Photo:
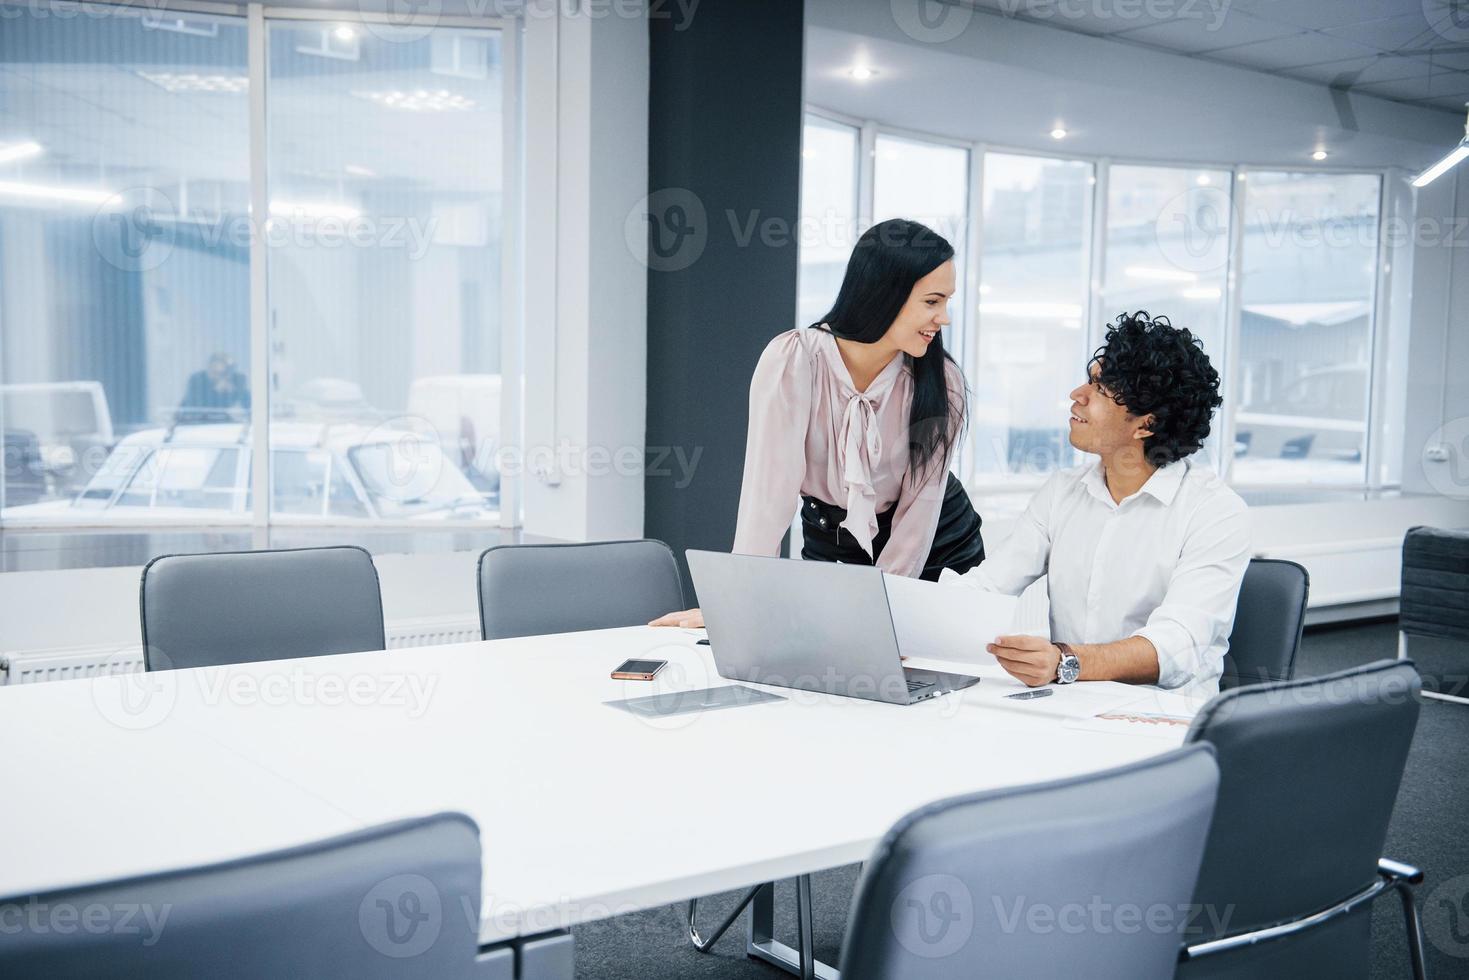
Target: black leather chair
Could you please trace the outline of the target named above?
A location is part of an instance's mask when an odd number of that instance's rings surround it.
[[[141,577],[140,618],[146,668],[152,670],[251,662],[385,649],[386,645],[380,587],[370,553],[359,547],[337,547],[161,556],[147,563]]]
[[[1187,736],[1188,743],[1214,745],[1221,775],[1218,802],[1193,901],[1200,910],[1176,975],[1187,980],[1257,977],[1367,978],[1370,962],[1371,899],[1389,889],[1398,889],[1406,914],[1414,976],[1423,977],[1422,939],[1411,890],[1423,877],[1416,869],[1380,858],[1418,715],[1420,680],[1411,663],[1384,661],[1316,678],[1243,687],[1218,695],[1195,717]]]
[[[475,822],[460,813],[446,813],[373,827],[319,842],[212,865],[0,899],[0,908],[76,909],[75,928],[33,927],[29,915],[17,916],[0,943],[0,976],[46,978],[96,977],[177,980],[282,977],[350,977],[360,980],[409,976],[460,978],[515,975],[487,969],[504,954],[476,963],[481,892],[481,854]],[[88,909],[108,912],[103,928],[83,927]]]
[[[1292,561],[1259,558],[1250,560],[1241,586],[1235,621],[1224,662],[1220,685],[1221,691],[1249,684],[1293,679],[1309,594],[1309,575],[1304,567]]]
[[[644,625],[663,614],[686,607],[677,563],[671,549],[661,541],[645,540],[498,546],[482,552],[478,565],[478,589],[482,635],[487,640],[543,634]]]
[[[859,882],[841,954],[841,980],[958,980],[979,977],[1084,977],[1090,980],[1168,978],[1173,972],[1218,787],[1218,770],[1208,746],[1194,745],[1111,771],[1027,787],[980,793],[934,803],[901,819],[878,845]]]
[[[1419,526],[1406,532],[1403,544],[1400,594],[1399,659],[1409,657],[1409,636],[1455,641],[1469,640],[1469,530],[1451,530]],[[1469,704],[1469,697],[1465,697],[1469,666],[1459,650],[1450,649],[1447,673],[1438,669],[1439,657],[1424,650],[1422,663],[1428,678],[1437,681],[1442,689],[1425,691],[1424,696],[1455,703]]]

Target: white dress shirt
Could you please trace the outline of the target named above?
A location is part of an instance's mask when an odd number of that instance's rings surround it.
[[[1117,504],[1107,489],[1100,461],[1055,473],[1035,495],[1010,536],[977,567],[961,577],[946,570],[943,580],[957,579],[989,591],[1017,595],[1042,575],[1048,575],[1051,639],[1078,644],[1107,643],[1138,636],[1147,637],[1158,653],[1160,687],[1205,698],[1217,694],[1242,579],[1250,557],[1250,528],[1245,502],[1204,464],[1181,460],[1158,469],[1139,490]]]

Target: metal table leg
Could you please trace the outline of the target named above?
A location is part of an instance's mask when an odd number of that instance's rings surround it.
[[[747,948],[747,955],[767,962],[805,980],[839,980],[840,974],[835,968],[815,959],[811,913],[810,875],[803,875],[796,878],[797,900],[798,939],[801,949],[796,950],[778,941],[774,935],[774,884],[766,884],[757,889],[752,901]]]

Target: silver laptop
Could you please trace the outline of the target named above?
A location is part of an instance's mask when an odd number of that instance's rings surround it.
[[[719,675],[735,680],[907,705],[976,684],[979,678],[903,667],[882,572],[871,566],[747,556],[688,549],[686,553]]]

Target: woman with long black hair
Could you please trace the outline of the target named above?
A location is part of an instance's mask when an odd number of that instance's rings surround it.
[[[779,334],[765,348],[751,383],[749,429],[734,553],[776,556],[799,494],[805,559],[876,565],[890,573],[935,580],[946,567],[962,574],[984,560],[979,519],[960,483],[948,470],[967,423],[967,390],[960,368],[944,349],[940,331],[951,322],[946,307],[957,283],[952,245],[934,231],[914,221],[891,219],[866,230],[856,243],[834,306],[820,323]],[[698,608],[663,616],[652,625],[703,626]]]

